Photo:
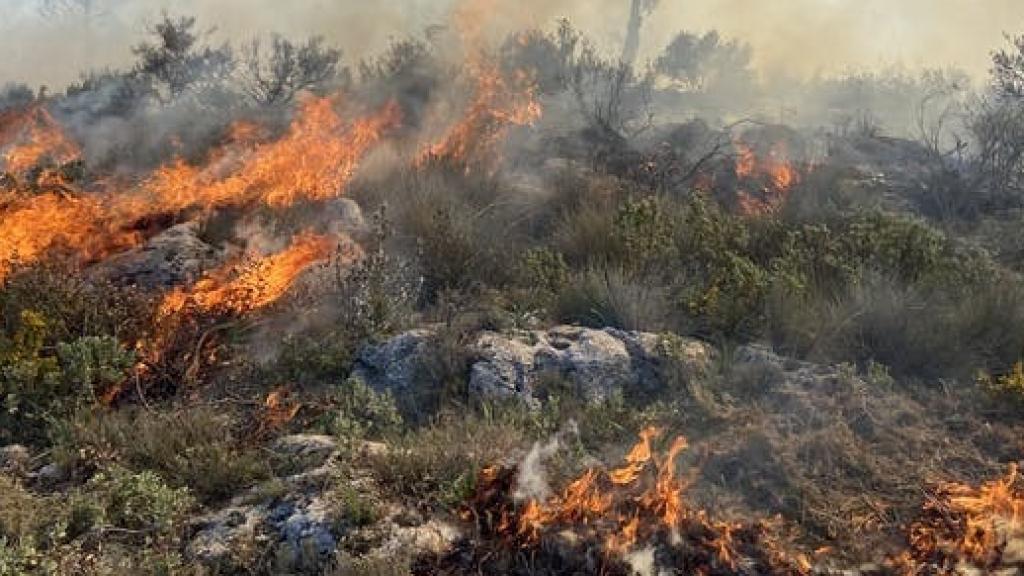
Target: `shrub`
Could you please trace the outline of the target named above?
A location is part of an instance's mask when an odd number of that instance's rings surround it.
[[[54,345],[58,342],[69,342],[86,336],[113,337],[122,342],[135,342],[143,337],[151,317],[151,302],[140,290],[95,279],[86,279],[73,264],[56,259],[28,268],[16,269],[0,286],[0,316],[5,324],[1,327],[10,335],[16,328],[23,312],[30,311],[40,316],[46,323],[45,339],[48,345]]]
[[[391,393],[381,394],[376,392],[358,378],[349,378],[339,387],[332,400],[336,406],[327,418],[327,430],[346,439],[373,438],[382,438],[392,436],[400,431],[403,421]]]
[[[0,440],[6,436],[13,440],[36,443],[42,441],[47,423],[52,420],[67,417],[79,409],[94,404],[98,395],[127,378],[128,370],[134,363],[134,356],[124,350],[114,339],[106,337],[82,337],[70,343],[57,343],[56,357],[44,355],[49,325],[40,314],[26,310],[21,313],[21,323],[10,338],[0,336],[0,398],[3,410],[0,414]]]
[[[521,431],[508,422],[469,411],[459,414],[445,414],[434,423],[412,431],[390,442],[387,451],[370,457],[370,464],[375,476],[387,492],[395,496],[409,499],[428,508],[449,507],[462,502],[472,493],[478,473],[484,467],[502,461],[523,447],[524,440]]]
[[[391,224],[387,217],[386,205],[382,205],[374,217],[374,237],[363,260],[351,268],[339,267],[337,278],[339,291],[342,302],[342,321],[348,330],[350,340],[376,339],[388,336],[407,326],[420,296],[422,280],[414,271],[407,261],[392,253],[389,244],[392,233]]]
[[[656,331],[672,327],[675,313],[666,288],[658,284],[636,279],[633,274],[618,267],[595,266],[585,271],[573,274],[569,281],[558,295],[554,305],[554,316],[558,321],[597,328],[610,327],[631,330]]]
[[[92,504],[98,507],[100,522],[120,529],[155,534],[167,534],[180,522],[193,504],[188,488],[171,488],[156,473],[147,470],[136,474],[115,465],[91,477],[84,489]]]
[[[83,411],[72,420],[62,424],[54,430],[55,459],[69,469],[109,466],[116,463],[130,470],[151,470],[160,474],[172,486],[189,488],[196,497],[207,503],[233,495],[240,489],[269,476],[269,465],[255,449],[244,447],[237,438],[235,427],[230,417],[211,407],[193,406],[179,411],[153,413],[140,410],[125,410],[115,413]]]

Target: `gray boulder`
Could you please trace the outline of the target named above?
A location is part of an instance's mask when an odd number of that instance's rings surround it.
[[[122,284],[136,285],[146,288],[163,288],[187,283],[198,279],[205,269],[217,261],[217,251],[199,238],[199,225],[195,221],[175,226],[152,238],[142,246],[110,258],[92,270],[94,275]]]
[[[406,332],[377,345],[367,346],[361,351],[354,367],[352,375],[362,380],[377,390],[390,390],[397,396],[410,389],[414,386],[424,358],[435,332],[427,328]]]
[[[195,531],[185,551],[191,560],[216,570],[228,571],[245,560],[234,557],[238,550],[245,550],[247,543],[261,543],[273,551],[272,561],[278,573],[293,573],[314,569],[330,559],[336,551],[337,542],[331,504],[323,491],[334,471],[331,460],[338,450],[336,442],[330,437],[315,435],[295,435],[278,439],[273,450],[280,456],[298,460],[301,465],[295,474],[281,479],[282,485],[275,491],[276,495],[263,493],[257,488],[236,497],[224,507],[197,520]]]
[[[470,359],[468,378],[470,392],[485,398],[518,397],[534,404],[538,399],[539,385],[553,379],[570,384],[582,398],[599,400],[617,392],[654,390],[661,385],[659,368],[666,359],[668,338],[654,334],[607,329],[601,330],[561,325],[549,330],[524,331],[510,335],[484,331],[476,337],[468,352]],[[367,347],[359,355],[354,374],[379,391],[390,391],[398,397],[423,381],[421,370],[426,354],[430,354],[433,331],[425,329],[405,333],[381,344]],[[697,372],[706,369],[713,355],[711,347],[695,340],[672,338],[672,354]]]

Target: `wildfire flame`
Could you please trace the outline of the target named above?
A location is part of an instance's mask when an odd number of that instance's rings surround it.
[[[77,144],[72,141],[43,105],[38,104],[27,107],[21,114],[14,113],[0,123],[0,157],[2,169],[13,174],[22,174],[39,165],[43,160],[48,159],[57,164],[67,163],[79,157],[81,152]]]
[[[234,265],[228,265],[213,272],[190,288],[178,288],[166,296],[160,307],[160,317],[176,317],[187,308],[202,312],[222,311],[227,313],[242,314],[266,307],[279,300],[288,290],[299,275],[313,265],[329,258],[337,243],[329,237],[306,233],[298,236],[286,250],[254,261],[240,269]]]
[[[810,574],[811,564],[805,555],[785,553],[770,534],[773,524],[767,521],[745,524],[712,520],[706,512],[689,506],[683,497],[690,483],[679,474],[676,461],[689,445],[684,437],[676,437],[664,453],[659,453],[654,446],[664,433],[654,426],[640,431],[639,440],[628,452],[621,465],[610,470],[591,468],[567,485],[560,494],[543,500],[514,501],[510,495],[515,494],[515,470],[497,466],[485,469],[480,476],[475,497],[463,518],[478,520],[481,535],[496,538],[503,548],[529,548],[526,558],[560,546],[571,546],[574,553],[587,558],[588,573],[632,574],[625,560],[642,549],[657,548],[659,560],[688,574],[766,573],[799,576]],[[495,553],[484,549],[478,558],[484,566]],[[592,550],[600,550],[598,567],[592,565]],[[478,550],[480,545],[471,544],[473,550]]]
[[[544,114],[537,96],[536,85],[529,72],[517,70],[507,79],[496,60],[486,55],[483,25],[496,8],[493,0],[476,0],[462,5],[455,15],[455,22],[467,52],[466,71],[475,86],[473,95],[460,120],[453,124],[435,143],[426,146],[415,163],[421,166],[435,160],[444,160],[471,170],[475,163],[492,169],[500,158],[500,149],[509,131],[516,126],[533,125]]]
[[[213,155],[213,159],[205,167],[194,167],[179,160],[159,169],[133,190],[108,190],[88,195],[47,193],[8,203],[0,212],[0,281],[9,273],[12,262],[32,263],[52,248],[62,246],[76,253],[83,261],[93,262],[137,245],[145,239],[137,224],[162,215],[260,203],[275,208],[286,207],[302,200],[324,200],[341,195],[353,176],[361,160],[400,119],[398,104],[390,103],[377,113],[348,124],[336,113],[334,99],[320,98],[306,101],[286,135],[277,141],[262,146],[256,141],[251,127],[241,126],[234,130],[233,142]]]
[[[957,483],[946,483],[939,486],[934,497],[925,503],[922,518],[912,524],[909,531],[909,550],[893,562],[907,574],[918,574],[922,566],[937,566],[941,569],[951,571],[959,568],[965,562],[979,570],[994,570],[1002,564],[1010,540],[1021,541],[1024,537],[1024,493],[1018,487],[1019,475],[1017,465],[1012,465],[1006,477],[984,483],[979,488]]]
[[[800,180],[800,173],[791,162],[787,146],[782,142],[773,143],[765,158],[759,158],[753,148],[740,139],[736,139],[733,144],[737,152],[735,163],[735,173],[737,180],[744,185],[755,184],[760,188],[755,194],[741,189],[738,194],[741,213],[749,216],[766,215],[778,212],[785,204],[791,190]]]
[[[663,458],[658,458],[652,448],[652,442],[661,436],[662,431],[650,426],[640,433],[640,440],[628,453],[622,466],[609,472],[592,469],[568,485],[562,494],[542,503],[532,499],[525,505],[519,517],[515,533],[526,544],[535,543],[548,528],[569,525],[605,526],[604,550],[608,555],[623,556],[639,544],[651,539],[660,531],[677,532],[690,520],[704,524],[708,522],[702,514],[688,510],[683,501],[683,492],[687,484],[677,476],[676,459],[689,446],[685,438],[677,437]],[[720,535],[710,540],[721,562],[731,565],[735,556],[729,536],[728,524],[715,525]],[[654,477],[645,489],[641,486],[647,471]]]

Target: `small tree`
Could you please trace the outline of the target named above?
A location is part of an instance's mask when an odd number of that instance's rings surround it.
[[[25,106],[32,103],[35,99],[35,94],[31,88],[23,84],[8,83],[0,87],[0,112],[7,109]]]
[[[751,68],[752,50],[750,46],[734,40],[726,41],[721,38],[717,31],[711,31],[701,36],[684,31],[677,35],[655,62],[655,69],[657,73],[694,90],[705,90],[718,86],[729,88],[747,85],[753,82],[753,73]]]
[[[310,38],[304,44],[298,44],[275,34],[267,46],[263,40],[256,38],[247,46],[245,56],[245,90],[256,103],[264,106],[290,102],[299,91],[317,89],[339,77],[339,63],[342,54],[340,50],[325,45],[323,38],[318,36]]]
[[[1024,36],[1006,37],[1013,47],[993,52],[993,61],[992,76],[993,86],[999,96],[1019,100],[1024,99]]]
[[[195,31],[196,17],[173,18],[165,13],[160,21],[148,29],[153,39],[134,46],[133,51],[139,60],[135,72],[150,81],[151,87],[158,97],[165,100],[178,97],[191,87],[202,81],[225,79],[233,67],[233,53],[227,44],[215,48],[200,44],[205,33]]]

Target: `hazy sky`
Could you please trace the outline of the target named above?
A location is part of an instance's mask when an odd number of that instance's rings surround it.
[[[610,53],[616,54],[623,39],[630,0],[66,0],[0,0],[0,82],[18,79],[34,84],[63,85],[87,68],[123,65],[130,57],[129,47],[162,10],[199,15],[204,26],[217,26],[220,38],[244,38],[274,30],[291,35],[323,34],[345,50],[350,60],[385,46],[390,38],[420,31],[431,25],[445,22],[454,2],[496,2],[490,26],[496,34],[527,26],[551,26],[558,17],[567,17],[598,40]],[[754,46],[756,62],[763,73],[804,75],[897,64],[909,67],[954,65],[980,75],[987,70],[990,50],[1001,45],[1003,32],[1024,33],[1024,0],[663,0],[644,29],[642,55],[651,57],[681,29],[704,31],[715,27],[727,35],[744,38]]]

